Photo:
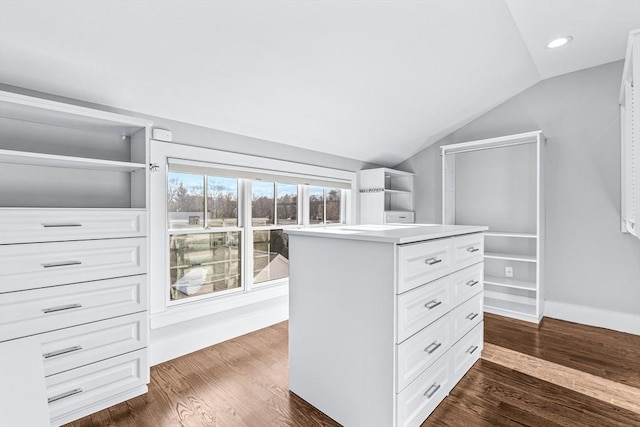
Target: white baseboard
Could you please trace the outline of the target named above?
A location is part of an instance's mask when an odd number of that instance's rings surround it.
[[[153,366],[224,341],[264,328],[288,319],[289,314],[288,297],[284,296],[267,302],[244,307],[240,310],[230,310],[211,317],[200,318],[193,321],[180,324],[180,328],[169,334],[154,340],[153,334],[157,331],[152,331],[150,347],[150,364]]]
[[[546,300],[544,304],[544,316],[567,321],[614,330],[631,334],[640,335],[640,315],[629,314],[564,303]]]

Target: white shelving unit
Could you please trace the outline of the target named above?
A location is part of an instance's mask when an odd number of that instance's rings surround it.
[[[361,170],[359,174],[360,224],[408,223],[415,222],[414,207],[413,182],[414,174],[407,172],[384,168]]]
[[[637,86],[640,81],[640,29],[630,32],[629,36],[619,100],[621,111],[621,232],[628,233],[640,238],[640,97]]]
[[[145,393],[149,381],[148,346],[148,222],[147,213],[148,185],[147,174],[150,122],[138,118],[0,91],[0,278],[0,376],[4,382],[0,399],[0,425],[61,425]],[[22,361],[12,365],[5,363],[10,354]]]
[[[443,224],[488,225],[489,229],[485,234],[485,296],[484,305],[485,311],[536,323],[540,321],[543,315],[544,287],[544,178],[545,138],[541,131],[442,146],[443,210]],[[506,267],[511,267],[514,277],[506,277]]]

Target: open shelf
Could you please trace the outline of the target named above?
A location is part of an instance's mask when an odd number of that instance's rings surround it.
[[[9,163],[27,165],[57,167],[95,170],[121,172],[132,172],[138,170],[144,170],[147,166],[142,163],[136,163],[117,161],[98,159],[67,156],[28,152],[0,149],[0,163]]]
[[[490,259],[499,259],[515,261],[528,262],[535,263],[537,261],[535,256],[504,253],[494,252],[485,252],[485,258]]]
[[[401,194],[410,194],[413,192],[406,190],[402,190],[388,189],[384,189],[385,194],[386,193]]]
[[[511,288],[528,290],[532,291],[536,291],[536,283],[533,281],[524,280],[502,277],[488,275],[484,275],[484,283],[491,285]]]
[[[531,304],[527,304],[503,300],[489,297],[485,297],[484,302],[485,308],[494,309],[501,311],[507,312],[511,313],[522,314],[529,316],[536,316],[536,308],[534,300]]]
[[[534,233],[524,233],[504,232],[492,231],[488,231],[484,233],[486,237],[496,237],[519,238],[523,238],[536,239],[537,235]]]

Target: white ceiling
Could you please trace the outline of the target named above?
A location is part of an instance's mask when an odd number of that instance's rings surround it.
[[[116,107],[389,166],[394,165],[542,79],[624,58],[628,31],[640,27],[640,0],[505,0],[352,1],[1,1],[0,6],[0,82],[7,84]],[[543,48],[547,41],[558,35],[573,35],[574,42],[556,51]]]

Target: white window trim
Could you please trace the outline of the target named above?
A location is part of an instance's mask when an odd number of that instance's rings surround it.
[[[210,149],[160,141],[150,140],[150,163],[158,166],[158,171],[149,174],[150,188],[150,234],[150,310],[151,328],[154,329],[212,314],[283,296],[288,295],[288,279],[275,280],[248,287],[243,280],[242,288],[231,293],[213,297],[197,298],[174,305],[169,304],[169,298],[167,290],[167,274],[169,262],[166,195],[166,185],[169,158],[191,159],[211,163],[213,168],[217,164],[229,167],[265,169],[278,173],[316,176],[351,183],[351,193],[349,199],[345,198],[344,207],[348,215],[345,219],[346,224],[356,223],[355,201],[357,172],[328,168],[306,164]],[[301,226],[309,226],[307,217],[308,207],[306,185],[299,196],[303,201],[299,206],[302,222]],[[251,193],[245,188],[239,188],[239,205],[251,206]],[[239,220],[239,224],[242,228],[250,220],[251,208],[241,209],[245,214]],[[252,257],[247,255],[243,263],[243,275],[251,271]],[[243,245],[251,237],[244,229]]]

